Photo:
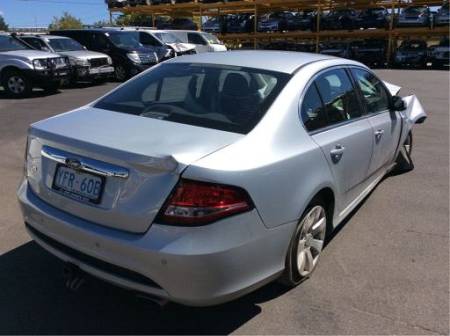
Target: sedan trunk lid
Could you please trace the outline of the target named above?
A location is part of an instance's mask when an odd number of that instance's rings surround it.
[[[43,200],[59,209],[94,223],[126,231],[137,233],[144,233],[153,221],[159,210],[178,181],[181,173],[188,165],[240,139],[243,135],[120,113],[87,107],[36,123],[30,129],[27,159],[27,174],[30,188]],[[95,182],[103,179],[101,198],[96,204],[80,198],[77,191],[73,194],[55,187],[55,178],[60,167],[73,166],[73,162],[80,163],[89,169],[75,172],[80,175],[85,173],[93,174]],[[105,174],[105,172],[119,172],[116,176]]]

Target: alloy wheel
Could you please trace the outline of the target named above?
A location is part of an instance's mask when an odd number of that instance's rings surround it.
[[[17,95],[18,95],[22,94],[25,90],[26,88],[26,84],[23,78],[19,76],[15,75],[9,77],[7,81],[8,89],[13,93]]]
[[[123,66],[120,65],[116,66],[115,71],[115,72],[117,80],[122,81],[123,81],[127,78],[127,74],[126,70]]]
[[[302,277],[306,277],[311,274],[318,262],[324,244],[326,229],[326,214],[325,209],[319,205],[312,208],[304,217],[301,224],[301,229],[298,240],[297,255],[297,268],[298,272]]]

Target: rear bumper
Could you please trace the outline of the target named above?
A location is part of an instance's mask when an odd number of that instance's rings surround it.
[[[423,26],[427,26],[430,24],[425,20],[399,20],[397,24],[398,27],[406,27]]]
[[[266,229],[255,210],[207,226],[191,228],[153,224],[145,234],[133,234],[103,227],[68,214],[49,205],[38,198],[30,189],[25,180],[18,189],[18,197],[22,212],[30,234],[37,243],[64,261],[73,263],[86,272],[119,286],[135,291],[150,294],[184,304],[196,306],[205,306],[223,303],[238,297],[276,278],[284,268],[285,254],[296,223],[286,224],[274,229]],[[130,272],[138,277],[127,276]],[[111,265],[105,268],[102,264]],[[126,271],[113,271],[119,269]]]
[[[435,25],[448,25],[450,22],[450,17],[437,17],[435,20]]]

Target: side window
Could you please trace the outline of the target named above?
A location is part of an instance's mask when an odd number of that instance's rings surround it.
[[[140,42],[144,45],[159,46],[161,45],[153,36],[147,33],[141,32],[140,31],[139,36]]]
[[[34,48],[38,50],[49,50],[45,44],[45,43],[40,40],[36,38],[23,38],[23,40],[29,44]]]
[[[335,70],[331,70],[319,76],[316,80],[316,84],[319,92],[324,104],[327,121],[327,125],[331,125],[357,118],[363,115],[359,104],[356,92],[345,70],[341,69],[337,69]]]
[[[200,45],[205,45],[208,43],[199,35],[201,34],[193,33],[188,33],[188,43],[190,43]]]
[[[326,118],[324,114],[322,102],[317,90],[316,84],[314,82],[307,90],[302,102],[301,111],[301,117],[306,129],[309,131],[314,131],[321,128],[326,126]]]
[[[362,94],[364,103],[366,105],[368,113],[375,113],[385,111],[389,109],[389,97],[387,92],[380,80],[372,74],[367,71],[360,69],[352,69],[352,73],[358,86]]]

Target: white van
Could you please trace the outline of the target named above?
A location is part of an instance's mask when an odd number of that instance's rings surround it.
[[[184,43],[194,44],[196,49],[197,53],[212,52],[227,51],[226,46],[214,35],[209,33],[197,31],[189,30],[165,30],[169,32],[174,35]]]

